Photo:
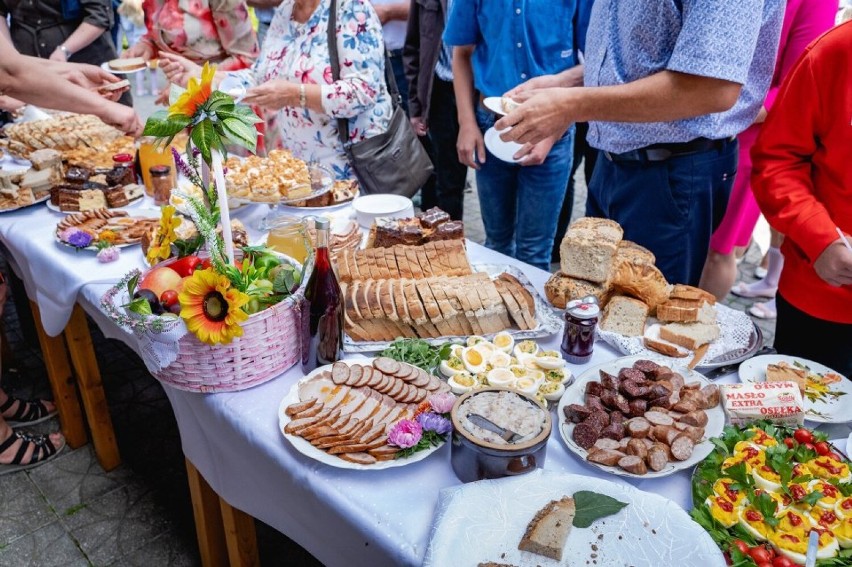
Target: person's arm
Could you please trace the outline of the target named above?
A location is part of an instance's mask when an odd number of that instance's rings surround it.
[[[372,5],[379,18],[380,23],[383,25],[391,21],[408,21],[410,6],[409,2],[402,1],[389,4]]]
[[[779,93],[773,110],[764,124],[752,152],[753,166],[751,184],[757,202],[770,225],[790,239],[804,252],[820,276],[831,285],[852,284],[852,256],[839,240],[831,214],[814,193],[812,156],[816,153],[819,142],[817,135],[823,120],[833,120],[837,118],[832,109],[825,108],[826,102],[817,85],[824,84],[826,77],[818,77],[814,72],[811,59],[804,58],[793,70]],[[825,272],[820,265],[838,260],[842,268]],[[844,273],[843,262],[845,257],[847,264]]]
[[[211,15],[218,34],[218,38],[227,57],[217,64],[217,68],[228,71],[248,68],[252,65],[259,54],[259,48],[256,35],[249,17],[245,0],[210,0]]]
[[[83,13],[83,20],[72,33],[61,45],[68,51],[68,55],[57,46],[49,58],[55,61],[66,61],[69,56],[80,51],[97,39],[106,31],[112,28],[114,21],[114,15],[111,0],[82,0],[81,5]]]
[[[465,45],[453,47],[453,84],[456,101],[459,129],[459,134],[457,142],[457,150],[459,162],[479,170],[479,164],[486,162],[486,155],[483,137],[478,125],[475,114],[475,93],[472,63],[473,45]]]
[[[421,71],[420,64],[421,33],[419,19],[419,6],[416,0],[411,0],[411,5],[402,57],[404,66],[406,79],[409,84],[409,114],[412,125],[418,135],[423,136],[428,132],[428,117],[423,116],[423,107],[418,90],[418,79]]]
[[[555,75],[544,75],[530,79],[507,92],[504,96],[515,99],[520,93],[529,92],[539,89],[563,87],[562,88],[583,86],[584,65],[580,64],[565,70]]]

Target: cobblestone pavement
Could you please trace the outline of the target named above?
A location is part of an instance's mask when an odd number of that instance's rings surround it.
[[[195,540],[193,519],[178,431],[171,408],[159,384],[149,375],[136,355],[119,342],[105,339],[95,325],[90,325],[123,464],[109,474],[101,469],[89,445],[75,450],[66,449],[59,458],[31,471],[0,476],[0,567],[37,566],[193,566],[199,563]],[[3,321],[13,359],[3,361],[3,387],[23,397],[51,396],[40,351],[32,331],[27,305],[22,290],[12,290],[19,308],[10,300]],[[266,565],[319,565],[307,552],[274,530],[257,521],[261,561]],[[468,238],[481,243],[484,236],[476,192],[471,185],[465,195],[465,222]],[[752,281],[754,267],[760,260],[760,251],[753,246],[739,269],[744,280]],[[580,183],[576,191],[574,217],[581,216],[584,207],[586,187]],[[137,97],[137,107],[144,116],[151,113],[153,97]],[[724,303],[734,308],[746,309],[753,301],[730,296]],[[758,321],[769,345],[774,338],[774,322]],[[34,428],[42,433],[59,427],[56,418]],[[0,257],[0,270],[9,271]]]

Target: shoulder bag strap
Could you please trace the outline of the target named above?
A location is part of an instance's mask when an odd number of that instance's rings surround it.
[[[337,15],[337,0],[330,0],[330,11],[327,32],[327,39],[329,51],[330,64],[333,82],[340,79],[340,68],[336,29]],[[390,59],[388,55],[387,49],[385,49],[385,78],[392,101],[392,105],[394,109],[401,103],[401,97],[392,70]],[[338,118],[338,137],[344,148],[348,147],[349,141],[349,121],[345,118]]]

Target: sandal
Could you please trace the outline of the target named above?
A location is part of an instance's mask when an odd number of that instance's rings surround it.
[[[60,447],[54,447],[48,435],[34,435],[17,431],[13,431],[11,435],[0,444],[0,455],[20,439],[22,442],[10,464],[0,464],[0,475],[23,471],[43,464],[57,457],[66,445],[63,437]],[[33,449],[27,464],[21,462],[32,444]]]
[[[747,298],[763,298],[770,299],[774,298],[777,292],[777,287],[767,288],[763,288],[758,291],[752,290],[751,285],[743,282],[739,282],[731,289],[731,293],[737,296]]]
[[[50,411],[42,400],[24,400],[7,394],[7,401],[0,405],[0,415],[8,411],[18,402],[17,410],[12,415],[4,418],[10,427],[14,428],[26,425],[33,425],[48,420],[58,413],[56,409]]]
[[[777,311],[771,303],[775,302],[767,302],[765,303],[756,303],[749,308],[749,313],[752,315],[761,319],[777,319]]]

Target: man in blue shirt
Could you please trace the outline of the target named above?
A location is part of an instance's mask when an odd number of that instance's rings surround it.
[[[453,46],[453,78],[459,125],[457,149],[460,162],[476,169],[478,193],[488,247],[544,269],[549,269],[551,247],[571,165],[573,139],[570,127],[540,138],[533,144],[526,144],[514,155],[515,163],[502,161],[485,148],[483,133],[493,126],[497,117],[480,103],[484,97],[499,97],[521,83],[535,76],[557,74],[576,65],[572,24],[577,0],[454,0],[443,38],[446,44]]]
[[[784,10],[784,0],[739,0],[735,2],[698,0],[595,0],[586,46],[585,87],[543,89],[524,93],[525,104],[496,124],[500,129],[512,127],[502,138],[531,144],[564,131],[577,121],[590,121],[589,143],[602,151],[589,187],[587,214],[611,218],[622,224],[626,237],[651,249],[657,257],[657,264],[670,282],[698,285],[711,235],[724,213],[736,168],[737,147],[734,136],[749,126],[757,115],[772,77]]]

